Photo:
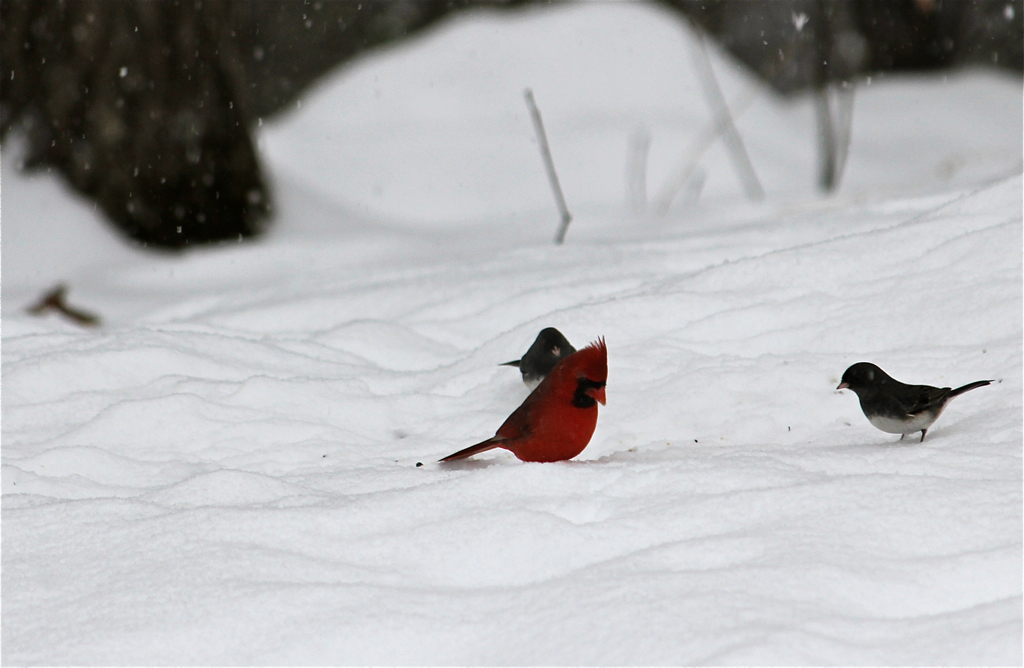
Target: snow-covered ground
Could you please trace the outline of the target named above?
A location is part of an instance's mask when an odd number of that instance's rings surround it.
[[[591,4],[516,14],[464,16],[422,38],[346,67],[288,116],[263,124],[260,145],[276,190],[276,224],[264,241],[162,257],[123,246],[91,208],[47,176],[17,173],[17,139],[3,149],[2,660],[13,664],[1021,664],[1022,651],[1022,82],[985,71],[871,82],[857,91],[850,161],[840,192],[827,198],[815,192],[812,106],[807,99],[780,100],[717,54],[713,59],[728,100],[750,105],[737,121],[768,197],[749,204],[720,142],[700,160],[707,179],[698,201],[679,196],[667,216],[636,213],[626,203],[627,146],[639,128],[651,134],[648,184],[652,201],[712,119],[694,76],[686,31],[664,12],[639,4]],[[516,371],[496,364],[518,357],[545,325],[559,327],[577,347],[604,335],[609,349],[608,401],[590,446],[573,462],[524,465],[502,449],[446,469],[436,459],[490,435],[527,394]],[[833,391],[845,367],[869,359],[905,382],[953,386],[988,377],[998,382],[953,401],[922,444],[875,431],[851,393]],[[535,92],[574,221],[564,247],[550,243],[558,222],[521,92]],[[23,310],[59,279],[69,283],[69,301],[104,317],[95,331]]]

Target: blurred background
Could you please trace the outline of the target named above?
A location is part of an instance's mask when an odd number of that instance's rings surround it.
[[[95,205],[123,237],[154,250],[259,237],[273,219],[274,188],[254,137],[264,123],[301,109],[303,98],[330,74],[389,51],[395,53],[427,31],[449,30],[468,15],[508,26],[547,12],[572,11],[573,4],[522,0],[230,1],[5,0],[0,25],[3,73],[0,79],[0,120],[7,153],[10,136],[19,136],[18,169],[50,171]],[[757,199],[772,176],[754,174],[733,117],[760,95],[809,101],[814,114],[815,164],[808,166],[808,176],[824,193],[838,188],[848,158],[857,89],[898,73],[947,72],[966,67],[998,71],[1019,80],[1022,70],[1024,0],[652,0],[647,4],[665,27],[682,26],[696,37],[696,47],[680,44],[679,53],[636,54],[635,78],[645,78],[644,59],[679,61],[681,87],[687,77],[697,76],[700,94],[713,113],[711,129],[696,143],[724,141],[738,169],[742,192]],[[656,120],[620,119],[631,134],[626,161],[633,164],[629,196],[636,211],[647,208],[647,161],[658,159],[649,137]],[[484,43],[468,58],[453,41],[451,58],[441,70],[419,71],[409,78],[462,79],[466,89],[491,85],[479,64],[502,55]],[[727,102],[708,60],[704,37],[741,65],[756,84]],[[705,179],[695,160],[679,169],[680,184],[649,195],[655,208],[667,210],[679,194],[700,192]],[[367,112],[364,101],[332,109],[336,125]],[[643,43],[637,28],[622,24],[622,44],[605,43],[610,51]],[[568,90],[566,99],[540,98],[540,107],[592,103]],[[378,128],[383,148],[395,129],[383,115]],[[425,104],[409,122],[429,124],[431,111]],[[345,174],[343,165],[323,164],[324,172]],[[611,90],[605,108],[623,107]],[[537,45],[544,42],[543,23],[535,23]],[[390,109],[410,102],[392,95]],[[456,101],[465,108],[483,97]],[[379,197],[384,187],[379,181],[370,190]],[[410,210],[434,210],[408,201]],[[463,213],[478,211],[468,199]]]

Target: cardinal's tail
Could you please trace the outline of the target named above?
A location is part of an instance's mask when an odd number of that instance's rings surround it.
[[[443,458],[439,462],[446,462],[463,459],[467,458],[476,454],[500,447],[504,439],[501,439],[493,437],[482,442],[466,448]]]
[[[974,382],[955,389],[950,392],[948,396],[951,398],[976,388],[988,385],[994,381],[990,380],[983,380]]]

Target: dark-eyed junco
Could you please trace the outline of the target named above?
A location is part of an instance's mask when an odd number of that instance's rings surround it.
[[[857,395],[864,413],[873,426],[887,433],[901,434],[901,441],[906,434],[921,431],[921,443],[928,429],[936,420],[951,399],[970,390],[990,384],[992,380],[976,381],[955,389],[918,385],[907,385],[892,378],[876,365],[866,362],[859,362],[849,367],[844,373],[837,389],[852,389]]]
[[[534,342],[521,359],[503,363],[504,366],[514,366],[520,369],[524,383],[532,389],[552,370],[559,360],[576,352],[575,348],[571,345],[561,332],[554,328],[549,327],[541,330]]]

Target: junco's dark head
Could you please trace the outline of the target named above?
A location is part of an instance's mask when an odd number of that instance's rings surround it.
[[[524,382],[528,385],[535,385],[547,375],[561,359],[575,353],[576,349],[571,345],[561,332],[554,328],[549,327],[541,330],[534,342],[521,359],[502,364],[520,368]]]
[[[855,392],[885,384],[892,380],[884,371],[874,364],[867,362],[858,362],[847,369],[844,373],[837,389],[850,389]]]

